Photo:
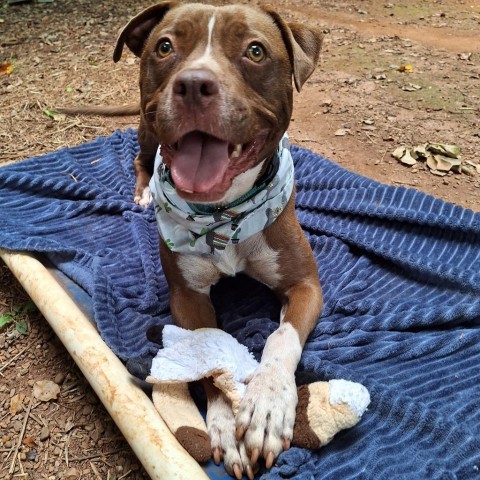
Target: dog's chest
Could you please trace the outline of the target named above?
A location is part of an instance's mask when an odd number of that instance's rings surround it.
[[[223,276],[234,276],[238,273],[243,272],[272,288],[276,286],[281,278],[279,271],[278,259],[279,253],[271,248],[267,243],[264,233],[261,232],[236,245],[228,245],[219,259],[194,255],[184,254],[180,255],[177,262],[181,273],[188,287],[200,293],[208,294],[212,285],[216,283]]]

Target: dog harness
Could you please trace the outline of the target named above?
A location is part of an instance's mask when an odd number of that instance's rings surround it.
[[[220,257],[228,245],[234,245],[245,240],[268,227],[278,217],[285,207],[291,195],[294,184],[293,160],[290,152],[287,133],[281,141],[268,170],[252,189],[240,198],[226,206],[218,208],[214,205],[194,204],[185,201],[177,194],[168,169],[164,163],[161,154],[161,146],[158,150],[155,159],[154,174],[150,182],[159,233],[167,246],[174,252]]]

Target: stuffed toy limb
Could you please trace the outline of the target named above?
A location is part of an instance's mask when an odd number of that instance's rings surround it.
[[[248,349],[227,333],[218,329],[200,329],[193,331],[185,330],[169,324],[163,328],[162,339],[163,347],[151,362],[128,361],[127,366],[131,373],[153,384],[152,398],[156,408],[169,428],[189,454],[200,463],[208,461],[211,457],[211,447],[209,435],[204,420],[190,396],[187,383],[210,377],[215,385],[220,389],[231,402],[233,411],[236,415],[247,384],[258,364]],[[357,424],[370,403],[370,396],[368,390],[360,384],[344,380],[331,380],[327,382],[318,382],[297,387],[298,399],[292,445],[303,448],[316,449],[329,443],[337,432],[349,428]]]

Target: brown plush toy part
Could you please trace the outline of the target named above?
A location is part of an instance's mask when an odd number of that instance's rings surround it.
[[[201,463],[208,461],[211,457],[211,446],[207,428],[201,415],[189,394],[188,383],[209,377],[231,402],[233,413],[237,413],[240,402],[245,392],[248,381],[258,364],[247,348],[227,333],[218,329],[200,329],[193,331],[186,330],[168,324],[163,331],[163,347],[153,360],[150,373],[146,380],[153,384],[153,403],[167,425],[179,442],[194,459]],[[368,391],[363,385],[345,380],[331,380],[327,382],[318,382],[297,387],[298,400],[292,445],[303,448],[316,449],[329,443],[337,432],[349,428],[357,424],[370,403],[370,396]]]

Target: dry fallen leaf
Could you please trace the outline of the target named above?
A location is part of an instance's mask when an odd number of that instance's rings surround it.
[[[437,163],[437,170],[444,171],[449,171],[453,168],[451,167],[460,166],[461,163],[459,159],[447,157],[447,156],[436,154],[438,155],[433,155]]]
[[[429,152],[428,151],[426,158],[426,162],[431,171],[436,170],[437,170],[437,163],[435,157]]]
[[[61,113],[58,113],[52,110],[48,109],[44,109],[43,112],[44,114],[55,121],[62,121],[66,119],[66,115]]]
[[[427,148],[434,153],[442,155],[456,159],[458,158],[461,152],[461,148],[456,145],[442,144],[427,144]]]
[[[0,62],[0,76],[3,75],[9,75],[14,71],[14,67],[8,59],[6,62]]]
[[[393,157],[408,165],[414,165],[416,160],[425,161],[432,174],[442,176],[447,172],[451,171],[457,173],[465,173],[470,175],[474,175],[475,171],[469,167],[462,165],[460,157],[461,148],[456,145],[429,143],[414,146],[411,153],[405,146],[399,147],[392,153]],[[476,170],[476,165],[474,165]]]
[[[12,416],[22,411],[22,408],[23,402],[25,398],[25,394],[21,393],[20,393],[13,396],[10,401],[10,413]]]
[[[348,134],[349,132],[349,130],[347,129],[341,129],[343,128],[339,129],[335,132],[335,136],[344,136]]]
[[[470,52],[466,52],[458,54],[458,58],[461,60],[468,61],[471,59],[472,53]]]
[[[413,148],[413,151],[417,159],[418,158],[426,158],[427,156],[427,148],[428,144],[424,144],[422,145],[418,145]]]
[[[471,168],[467,166],[463,165],[461,165],[460,168],[460,172],[465,174],[469,176],[475,176],[475,171]]]
[[[408,149],[404,146],[400,147],[398,147],[392,154],[392,156],[400,161],[400,162],[410,166],[416,164],[416,160],[411,154],[409,149]]]
[[[467,163],[471,166],[474,167],[477,173],[480,174],[480,164],[472,162],[472,161],[467,160],[466,163]]]
[[[438,176],[442,176],[442,177],[448,174],[445,172],[444,172],[437,170],[431,170],[431,173]]]
[[[41,380],[34,383],[33,389],[33,394],[38,400],[46,402],[57,398],[60,392],[60,387],[52,381],[46,380]]]
[[[401,86],[402,90],[409,92],[417,91],[421,89],[422,89],[422,87],[421,85],[409,83],[408,85]]]
[[[400,65],[397,70],[400,72],[407,73],[413,73],[413,69],[412,65]]]
[[[405,146],[401,146],[401,147],[396,148],[392,154],[393,157],[399,160],[405,155],[406,151],[407,150]]]
[[[25,437],[23,440],[23,444],[27,445],[28,447],[32,448],[36,447],[36,442],[30,437]]]

